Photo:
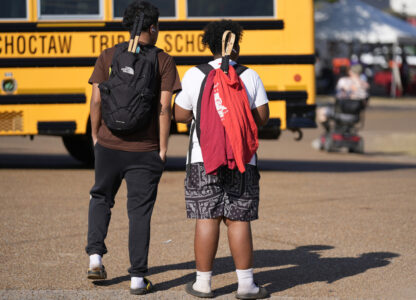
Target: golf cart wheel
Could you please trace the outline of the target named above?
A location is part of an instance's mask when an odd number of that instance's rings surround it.
[[[328,152],[333,152],[334,150],[332,139],[327,137],[325,140],[325,141],[323,145],[323,149]]]
[[[364,143],[362,139],[357,143],[357,145],[356,146],[348,149],[350,153],[357,153],[361,154],[364,153]]]
[[[362,138],[357,145],[355,149],[356,154],[357,153],[361,153],[360,154],[364,153],[364,142]]]

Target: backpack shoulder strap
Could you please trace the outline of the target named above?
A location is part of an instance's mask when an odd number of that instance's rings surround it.
[[[198,139],[199,141],[200,135],[200,122],[201,106],[202,98],[204,91],[208,75],[214,69],[211,65],[207,63],[207,64],[198,65],[197,68],[203,72],[205,76],[201,84],[197,105],[197,113],[195,123],[196,121],[196,130]]]
[[[123,42],[118,44],[117,44],[113,47],[115,47],[115,53],[114,57],[116,57],[117,56],[123,52],[127,51],[128,45],[128,43],[127,42]]]
[[[164,50],[155,46],[154,47],[154,51],[156,51],[156,53],[163,52],[164,52]]]
[[[119,43],[114,46],[117,50],[117,48],[123,49],[123,50],[128,48],[128,42],[122,42],[120,43]]]
[[[111,69],[113,69],[113,65],[114,65],[117,59],[120,55],[121,54],[127,50],[128,44],[127,42],[124,42],[117,44],[114,46],[115,50],[113,56],[111,64]]]
[[[196,66],[204,75],[204,78],[201,84],[197,104],[197,114],[196,118],[193,119],[190,130],[190,137],[188,151],[188,163],[186,167],[186,170],[188,176],[189,174],[192,155],[193,135],[196,129],[196,131],[198,140],[199,142],[200,134],[200,120],[201,106],[201,102],[206,82],[208,74],[214,69],[210,64],[206,63],[207,64],[203,64]]]
[[[156,53],[163,52],[163,50],[155,46],[151,45],[141,45],[140,47],[146,52],[152,52]]]
[[[249,68],[243,65],[237,64],[235,65],[234,66],[234,67],[238,76],[239,76],[245,71]]]
[[[208,75],[210,71],[214,69],[209,63],[205,63],[207,64],[202,64],[195,67],[197,68],[206,76]]]

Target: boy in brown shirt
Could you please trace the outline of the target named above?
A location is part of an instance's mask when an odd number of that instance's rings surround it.
[[[126,180],[128,195],[127,205],[129,221],[129,253],[131,266],[129,270],[131,277],[131,294],[145,294],[151,290],[152,285],[144,276],[147,271],[147,262],[150,234],[150,220],[157,193],[158,184],[164,168],[166,157],[171,118],[171,101],[172,95],[181,89],[179,76],[173,58],[161,50],[158,54],[158,81],[154,99],[155,103],[150,123],[146,128],[128,135],[118,136],[112,133],[101,118],[101,99],[98,85],[109,78],[110,69],[115,51],[115,47],[102,51],[97,61],[89,83],[93,85],[91,104],[91,124],[95,158],[95,183],[90,193],[87,252],[90,257],[90,263],[88,273],[88,279],[106,279],[106,272],[102,262],[102,257],[107,251],[104,241],[106,237],[115,195],[119,189],[122,179]],[[159,12],[156,7],[144,1],[135,0],[126,9],[123,19],[123,25],[131,31],[136,17],[141,12],[145,15],[139,45],[156,45],[159,30],[158,25]]]

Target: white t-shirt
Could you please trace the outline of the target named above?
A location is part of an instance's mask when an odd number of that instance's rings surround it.
[[[177,95],[175,99],[175,103],[184,109],[193,111],[193,115],[196,116],[197,104],[202,82],[205,76],[203,72],[194,66],[186,72],[181,83],[182,89]],[[240,77],[244,84],[246,89],[251,110],[267,103],[268,103],[267,95],[262,82],[258,74],[253,69],[246,69],[240,76]],[[193,144],[192,146],[191,163],[203,162],[202,153],[195,129],[192,139]],[[219,58],[208,63],[216,69],[220,68],[221,62],[221,58]],[[254,155],[249,164],[256,165],[255,156]],[[231,60],[229,65],[234,65],[237,63]],[[187,164],[189,159],[189,154],[188,152]]]
[[[338,99],[344,99],[359,100],[366,99],[368,96],[367,88],[367,84],[365,79],[360,77],[352,77],[346,76],[340,78],[337,83],[336,88],[336,95]]]

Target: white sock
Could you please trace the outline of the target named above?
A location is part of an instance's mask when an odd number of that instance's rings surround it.
[[[146,287],[146,283],[144,282],[144,278],[142,277],[131,277],[131,289],[145,288]]]
[[[196,277],[196,281],[193,285],[193,289],[200,292],[205,293],[210,293],[211,291],[211,283],[212,271],[204,272],[197,271]]]
[[[236,271],[238,279],[238,289],[237,291],[240,295],[240,293],[244,294],[248,293],[252,293],[254,294],[259,292],[259,287],[254,283],[253,276],[253,270],[251,267],[250,269],[242,270],[236,269]]]
[[[94,254],[89,256],[90,260],[89,267],[91,269],[98,268],[102,266],[102,259],[101,255],[97,254]]]

